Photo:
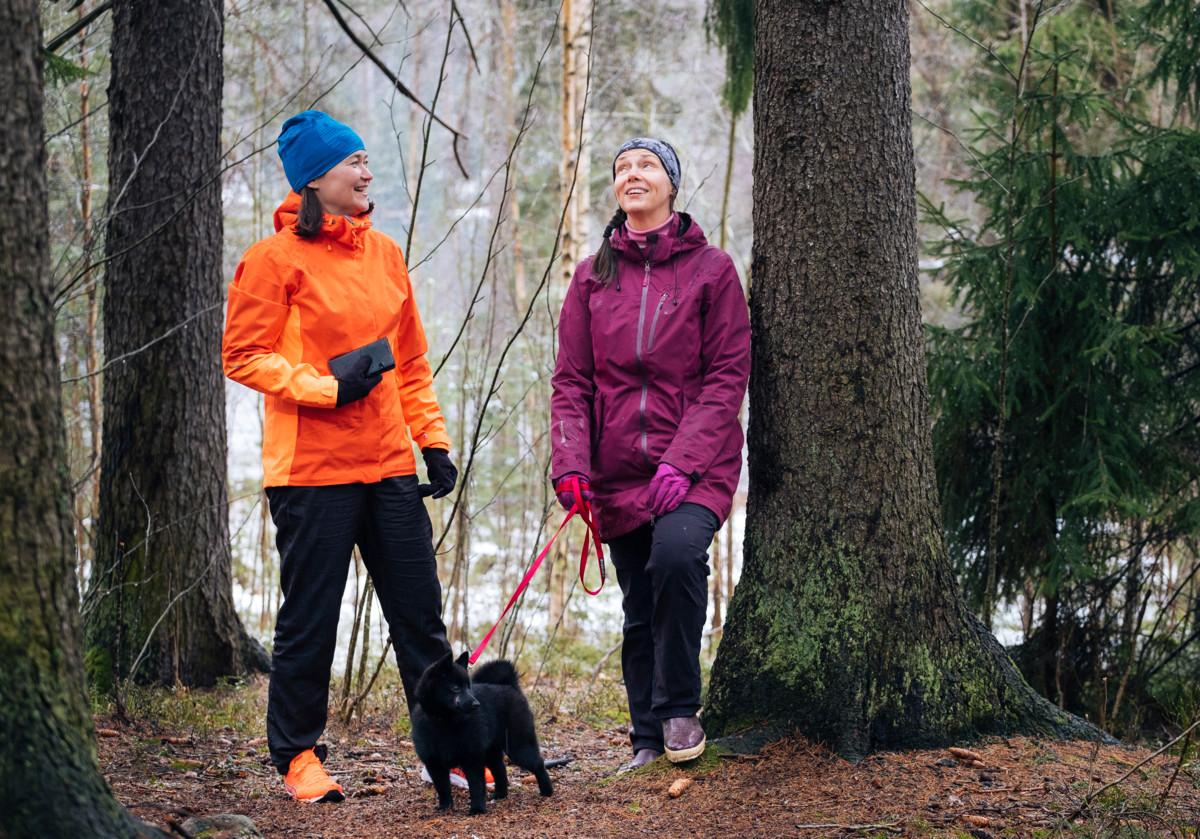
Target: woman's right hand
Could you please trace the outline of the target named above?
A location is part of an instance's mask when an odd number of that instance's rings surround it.
[[[576,503],[575,494],[576,480],[580,496],[584,501],[590,502],[595,495],[591,489],[588,477],[580,473],[572,472],[559,477],[554,483],[554,489],[560,504],[564,509],[570,511]]]
[[[347,376],[338,379],[337,408],[366,397],[374,387],[380,383],[383,373],[377,373],[372,376],[367,375],[371,362],[371,357],[363,356]]]

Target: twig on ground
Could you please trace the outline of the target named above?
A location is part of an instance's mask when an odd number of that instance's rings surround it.
[[[1200,725],[1200,719],[1197,719],[1179,735],[1150,755],[1135,765],[1119,778],[1102,786],[1094,792],[1088,794],[1076,809],[1067,817],[1068,821],[1077,817],[1101,794],[1107,790],[1123,782],[1143,766],[1162,754],[1178,742],[1186,737]]]
[[[1159,811],[1164,806],[1176,779],[1180,771],[1186,762],[1191,740],[1191,730],[1189,729],[1186,735],[1180,754],[1179,759],[1169,781],[1160,798],[1158,806]]]
[[[850,830],[854,831],[873,830],[880,830],[891,833],[902,834],[904,830],[899,827],[899,823],[873,824],[847,824],[825,823],[815,823],[811,824],[796,824],[795,829],[800,830]]]

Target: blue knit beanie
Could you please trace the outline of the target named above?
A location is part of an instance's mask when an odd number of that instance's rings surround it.
[[[278,139],[278,153],[283,165],[287,179],[292,189],[298,192],[311,181],[320,177],[351,155],[366,148],[360,136],[348,126],[317,110],[306,110],[291,117],[285,121]]]
[[[636,137],[630,139],[623,143],[614,156],[613,163],[613,176],[615,180],[615,171],[616,159],[625,152],[634,149],[643,149],[654,153],[660,160],[673,187],[678,191],[681,178],[681,168],[677,154],[672,146],[665,141],[653,138]]]

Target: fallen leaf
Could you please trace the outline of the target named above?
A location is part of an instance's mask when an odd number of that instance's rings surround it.
[[[389,786],[385,784],[374,784],[359,788],[354,797],[360,797],[386,794],[389,790]]]
[[[949,747],[948,752],[956,758],[965,762],[976,761],[982,762],[982,757],[979,753],[969,749],[954,747]]]
[[[117,730],[109,728],[96,728],[96,734],[101,737],[117,737],[121,735]]]
[[[164,736],[160,738],[162,743],[165,743],[175,745],[187,745],[191,744],[191,739],[188,737],[172,736]]]
[[[991,819],[987,817],[970,814],[965,814],[961,816],[961,820],[965,823],[974,827],[988,827],[991,823]]]
[[[668,795],[673,798],[679,798],[684,792],[694,781],[690,778],[680,778],[672,783],[668,791]]]

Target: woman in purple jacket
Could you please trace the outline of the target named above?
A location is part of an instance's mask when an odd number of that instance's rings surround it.
[[[613,189],[619,208],[606,228],[600,250],[578,264],[561,311],[557,365],[552,381],[552,475],[561,504],[570,508],[576,485],[592,503],[600,536],[609,546],[622,592],[624,616],[622,664],[632,721],[633,760],[623,769],[640,767],[665,752],[672,762],[691,760],[703,753],[706,739],[698,717],[701,687],[699,651],[707,607],[708,548],[721,522],[728,516],[740,473],[743,436],[738,419],[750,368],[750,329],[744,293],[730,256],[710,244],[689,214],[673,211],[681,175],[675,149],[660,139],[634,138],[621,145],[613,162]]]

